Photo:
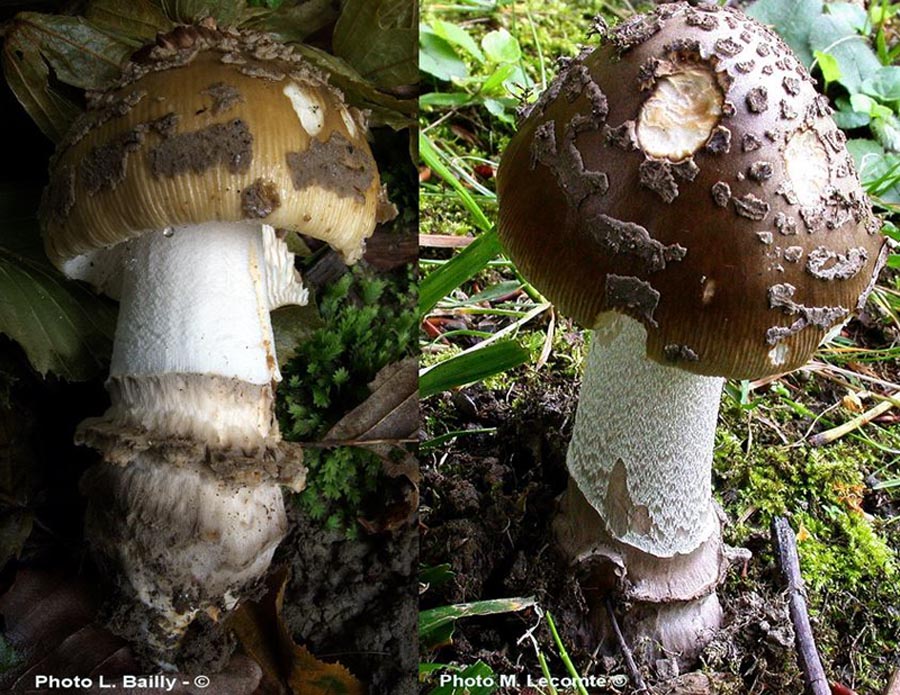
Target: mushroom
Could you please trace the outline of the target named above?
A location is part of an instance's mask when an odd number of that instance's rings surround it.
[[[594,576],[592,585],[618,589],[632,607],[624,619],[633,640],[645,645],[648,660],[676,653],[686,662],[696,657],[722,619],[716,592],[731,554],[721,540],[722,515],[711,496],[711,460],[723,378],[754,378],[795,370],[864,303],[887,251],[826,98],[817,94],[808,72],[775,33],[733,9],[683,3],[667,4],[622,23],[568,64],[530,111],[505,152],[498,173],[501,239],[522,273],[555,304],[593,332],[567,464],[571,479],[554,531],[566,554]]]
[[[41,215],[48,257],[70,277],[86,281],[121,302],[107,387],[112,403],[105,415],[82,422],[75,439],[102,451],[103,461],[85,474],[81,487],[88,496],[87,534],[96,554],[115,576],[123,598],[114,625],[156,662],[169,667],[188,624],[202,612],[215,619],[234,607],[265,572],[287,526],[280,485],[299,491],[305,482],[299,446],[282,442],[273,408],[275,386],[280,379],[269,312],[282,305],[307,303],[308,296],[283,237],[286,229],[331,243],[349,264],[360,258],[384,197],[362,117],[322,75],[287,48],[260,34],[218,28],[208,19],[196,27],[178,27],[135,55],[120,82],[106,92],[89,94],[88,109],[56,150]]]

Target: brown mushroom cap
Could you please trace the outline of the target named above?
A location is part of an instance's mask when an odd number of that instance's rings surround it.
[[[529,114],[505,152],[498,173],[501,239],[526,277],[565,312],[592,328],[606,311],[618,311],[639,320],[647,329],[647,356],[698,374],[747,378],[788,371],[804,364],[829,330],[847,318],[865,299],[886,249],[841,133],[830,117],[826,98],[817,94],[811,77],[776,34],[734,9],[674,3],[623,23],[604,36],[599,47],[568,63]]]
[[[57,150],[42,211],[46,250],[57,266],[88,251],[108,248],[148,230],[213,221],[255,220],[327,241],[352,262],[361,255],[364,239],[372,234],[381,193],[377,169],[365,138],[367,128],[359,112],[346,106],[339,91],[329,86],[324,77],[286,49],[263,35],[204,27],[182,27],[159,39],[156,47],[139,52],[119,85],[104,94],[91,96],[88,110]]]

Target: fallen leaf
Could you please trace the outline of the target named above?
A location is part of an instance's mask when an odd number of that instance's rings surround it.
[[[95,679],[102,675],[106,683],[124,692],[122,676],[143,673],[147,671],[137,661],[126,642],[113,634],[96,622],[98,599],[96,590],[89,586],[84,579],[51,572],[23,569],[18,571],[11,586],[0,598],[0,614],[5,625],[3,636],[12,651],[14,666],[0,674],[0,691],[7,692],[33,691],[36,676],[51,674],[60,677],[80,676]],[[261,674],[259,666],[244,655],[235,655],[220,674],[203,674],[210,678],[207,692],[234,695],[251,695],[258,687]],[[198,695],[205,690],[193,685],[191,676],[175,673],[177,686],[169,692],[175,695]],[[150,695],[159,689],[132,688],[126,691],[134,695]],[[107,690],[89,690],[99,693]]]
[[[344,445],[389,444],[397,445],[414,440],[419,427],[417,359],[413,357],[408,357],[400,361],[390,364],[381,369],[369,386],[371,394],[365,401],[341,419],[324,437],[324,442],[332,442]]]
[[[320,661],[304,647],[296,644],[281,615],[288,576],[287,570],[282,569],[272,575],[268,583],[269,590],[264,598],[257,602],[247,602],[230,618],[228,624],[236,633],[245,651],[261,665],[266,683],[277,692],[289,692],[295,695],[364,695],[363,685],[341,664]]]

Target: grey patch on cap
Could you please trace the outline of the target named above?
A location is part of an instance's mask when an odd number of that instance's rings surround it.
[[[771,163],[764,161],[757,161],[750,165],[747,173],[748,177],[755,181],[760,182],[764,181],[772,177],[774,169]]]
[[[747,152],[754,151],[758,149],[762,146],[762,142],[754,135],[750,133],[745,133],[742,138],[742,151]]]
[[[669,344],[663,347],[663,352],[666,359],[671,362],[699,362],[699,355],[687,345],[673,344]]]
[[[636,277],[608,274],[606,277],[605,290],[606,308],[616,310],[637,320],[644,321],[655,328],[659,324],[652,318],[660,298],[660,293],[647,282]]]
[[[589,196],[605,194],[609,188],[608,176],[603,172],[589,170],[585,167],[582,156],[575,143],[579,121],[575,119],[567,127],[562,148],[557,147],[554,121],[549,121],[538,127],[535,131],[531,149],[533,169],[537,162],[547,167],[553,172],[559,186],[566,196],[570,206],[577,210]]]
[[[768,94],[766,88],[760,86],[749,90],[746,97],[746,104],[749,111],[753,113],[762,113],[768,109]]]
[[[737,214],[748,219],[755,221],[761,221],[765,219],[770,210],[769,204],[753,195],[749,193],[740,198],[732,198]]]
[[[239,119],[224,123],[218,123],[199,130],[173,135],[148,152],[150,169],[154,177],[171,177],[190,172],[201,174],[208,169],[217,166],[225,166],[230,173],[245,173],[249,170],[253,156],[253,136],[245,122]]]
[[[715,52],[729,58],[736,56],[743,50],[743,46],[736,42],[730,38],[720,38],[715,42],[714,47]]]
[[[327,141],[322,142],[315,138],[310,139],[308,148],[302,152],[289,152],[285,155],[294,189],[299,191],[314,185],[327,190],[342,198],[353,197],[363,204],[366,199],[366,193],[376,175],[375,163],[371,156],[363,149],[355,146],[339,132],[333,131]]]
[[[229,110],[235,105],[244,101],[240,91],[234,86],[224,82],[216,82],[200,93],[212,97],[213,101],[211,109],[213,115],[217,116],[224,112]]]
[[[622,123],[621,125],[613,127],[606,126],[603,131],[606,144],[627,151],[633,151],[638,149],[638,145],[634,121],[630,120]]]
[[[732,133],[727,127],[719,125],[714,128],[705,145],[706,150],[714,154],[726,154],[730,152],[731,140]]]
[[[779,309],[787,316],[800,315],[789,327],[778,326],[769,328],[766,333],[766,342],[771,346],[809,326],[813,326],[822,330],[826,330],[842,319],[848,314],[849,310],[841,306],[829,307],[807,307],[794,301],[796,290],[794,286],[788,283],[780,283],[770,287],[768,291],[768,301],[770,308]]]
[[[868,258],[867,252],[863,247],[849,249],[845,255],[827,249],[822,245],[808,253],[806,269],[814,278],[825,280],[847,280],[857,275],[864,266]]]
[[[803,252],[802,247],[798,246],[789,246],[784,250],[783,255],[784,259],[788,262],[793,263],[799,262],[802,256]]]
[[[639,168],[639,181],[641,185],[656,193],[667,203],[671,203],[678,197],[678,187],[672,172],[672,165],[667,161],[652,159],[644,159]]]
[[[726,207],[731,198],[731,189],[727,183],[720,181],[712,186],[711,191],[714,202],[720,207]]]
[[[795,96],[800,93],[801,84],[801,80],[791,76],[785,76],[782,83],[784,89],[790,96]]]
[[[773,243],[774,238],[772,232],[766,231],[761,231],[756,233],[757,237],[763,244],[770,245]]]
[[[665,245],[652,237],[647,229],[641,225],[616,219],[600,213],[589,220],[588,226],[591,237],[606,253],[631,255],[641,259],[645,264],[647,273],[663,270],[668,262],[680,261],[687,255],[687,250],[679,244]]]

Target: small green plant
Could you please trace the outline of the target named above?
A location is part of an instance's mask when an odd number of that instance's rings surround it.
[[[381,368],[399,360],[411,352],[416,331],[414,273],[410,268],[392,281],[375,275],[361,267],[357,267],[326,288],[318,303],[324,325],[298,345],[293,357],[283,368],[284,381],[279,390],[278,416],[285,438],[297,441],[321,439],[338,420],[367,397],[369,384]],[[376,488],[381,469],[380,459],[370,452],[355,447],[338,447],[331,450],[307,448],[304,462],[308,469],[307,487],[299,497],[299,503],[312,518],[322,520],[327,528],[344,529],[352,535],[361,500]]]

